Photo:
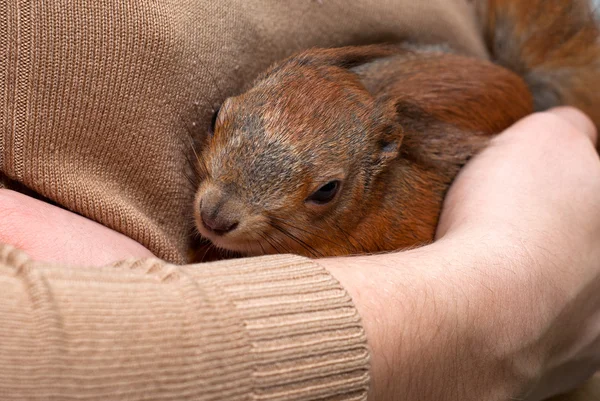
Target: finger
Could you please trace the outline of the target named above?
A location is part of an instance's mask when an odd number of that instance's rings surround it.
[[[595,146],[596,146],[598,139],[598,135],[596,127],[590,118],[580,110],[573,107],[565,106],[561,106],[548,110],[549,113],[559,117],[567,122],[580,132],[583,133],[590,138]]]

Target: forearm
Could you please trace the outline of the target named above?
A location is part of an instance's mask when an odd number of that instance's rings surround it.
[[[0,244],[0,361],[0,392],[16,400],[69,399],[186,400],[190,399],[239,400],[251,398],[288,401],[315,399],[364,400],[368,383],[368,358],[363,328],[351,300],[339,285],[324,269],[308,259],[285,255],[223,262],[198,266],[177,267],[154,259],[123,262],[110,266],[92,268],[53,266],[31,261],[24,253]]]
[[[397,399],[442,400],[503,400],[513,397],[527,396],[526,392],[559,353],[553,338],[547,336],[545,330],[551,325],[564,302],[553,286],[539,286],[541,272],[519,264],[530,261],[526,254],[526,248],[513,246],[511,241],[475,235],[476,241],[460,238],[442,240],[432,245],[407,252],[369,257],[330,259],[321,261],[342,283],[351,294],[363,319],[372,354],[372,383],[370,399],[379,401]]]

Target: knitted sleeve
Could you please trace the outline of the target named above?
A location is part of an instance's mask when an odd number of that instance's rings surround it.
[[[0,245],[0,394],[8,395],[11,400],[255,400],[365,400],[368,381],[368,354],[364,332],[349,296],[325,270],[310,260],[284,255],[192,266],[179,267],[156,260],[134,261],[98,268],[50,266],[29,260],[26,255],[9,246]]]

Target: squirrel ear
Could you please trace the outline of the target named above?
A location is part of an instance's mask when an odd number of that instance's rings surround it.
[[[378,141],[377,146],[378,146],[375,164],[381,169],[388,165],[390,162],[398,157],[403,137],[401,125],[393,124],[386,127],[382,132],[382,134]]]
[[[391,45],[386,45],[350,46],[346,47],[323,49],[312,49],[305,52],[299,56],[299,62],[311,63],[316,62],[349,69],[353,68],[379,58],[383,58],[403,53],[407,51],[398,45]]]
[[[385,140],[381,140],[378,145],[379,147],[379,153],[378,162],[382,167],[386,165],[393,160],[398,156],[401,143],[401,140],[393,140],[389,141]]]

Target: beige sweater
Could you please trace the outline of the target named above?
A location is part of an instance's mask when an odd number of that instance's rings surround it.
[[[447,41],[469,54],[487,57],[469,0],[355,0],[215,0],[3,0],[0,9],[0,173],[44,197],[134,238],[169,263],[185,263],[193,190],[184,177],[190,172],[191,137],[206,127],[213,106],[238,91],[269,64],[297,50],[312,46],[333,46],[413,38],[434,42]],[[85,399],[170,400],[364,400],[368,383],[368,352],[360,319],[344,289],[316,263],[289,255],[179,267],[158,260],[126,262],[102,268],[53,267],[30,261],[23,253],[0,243],[0,393],[13,400]]]

